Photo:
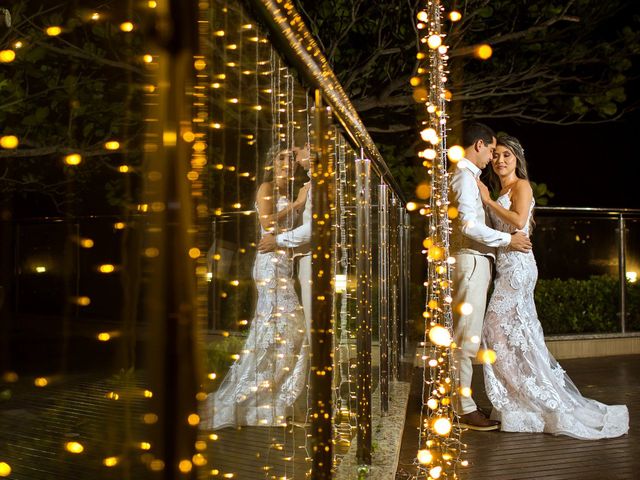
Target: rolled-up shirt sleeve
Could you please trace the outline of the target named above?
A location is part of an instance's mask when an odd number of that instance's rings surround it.
[[[276,242],[278,246],[288,248],[296,248],[310,243],[311,239],[311,222],[306,222],[295,229],[281,233],[276,236]]]
[[[479,190],[475,179],[470,172],[461,172],[461,174],[453,176],[451,186],[453,197],[457,205],[462,234],[474,240],[490,247],[501,247],[508,246],[511,241],[511,234],[498,231],[487,226],[482,218],[478,218],[476,207]]]

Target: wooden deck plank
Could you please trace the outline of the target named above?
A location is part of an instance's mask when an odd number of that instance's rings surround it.
[[[577,440],[569,437],[540,434],[466,431],[463,435],[463,441],[467,446],[467,452],[464,456],[469,462],[469,467],[460,469],[459,475],[461,480],[518,480],[542,478],[556,480],[630,480],[640,478],[640,355],[623,356],[586,359],[562,360],[562,365],[584,396],[609,404],[626,404],[630,412],[630,431],[628,435],[614,439],[587,441]],[[416,473],[413,463],[417,448],[421,382],[422,376],[420,369],[415,369],[406,428],[404,433],[397,479],[405,479]],[[483,388],[481,367],[476,365],[473,386],[474,396],[481,407],[490,407]]]

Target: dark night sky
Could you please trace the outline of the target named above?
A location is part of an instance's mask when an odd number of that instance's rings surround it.
[[[531,180],[540,183],[545,183],[555,195],[548,205],[553,206],[625,208],[640,208],[640,176],[637,172],[640,166],[638,155],[640,143],[640,111],[634,111],[621,121],[609,123],[566,126],[542,125],[518,125],[511,122],[486,122],[497,131],[504,131],[519,138],[525,150]]]

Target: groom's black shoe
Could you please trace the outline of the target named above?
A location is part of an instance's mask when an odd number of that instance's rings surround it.
[[[488,418],[477,410],[467,414],[460,415],[459,419],[459,423],[461,427],[470,429],[471,430],[482,431],[486,431],[499,430],[500,422]]]

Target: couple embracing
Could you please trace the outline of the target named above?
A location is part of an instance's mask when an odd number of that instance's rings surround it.
[[[625,405],[609,406],[583,396],[547,349],[534,302],[534,290],[537,278],[537,268],[529,237],[533,222],[534,199],[527,173],[524,151],[519,141],[511,136],[498,136],[486,125],[474,122],[465,128],[462,139],[465,155],[453,168],[450,179],[452,204],[460,213],[452,222],[451,251],[456,260],[453,276],[454,298],[454,339],[458,347],[454,353],[459,374],[460,391],[471,386],[473,369],[472,360],[477,354],[481,345],[496,352],[496,363],[484,365],[485,390],[493,408],[490,414],[480,411],[472,397],[457,396],[456,409],[461,427],[479,431],[540,432],[566,435],[580,439],[596,439],[617,437],[628,432],[628,411]],[[496,201],[492,199],[488,189],[479,178],[482,171],[490,163],[490,182],[499,195]],[[466,315],[460,313],[460,305],[471,304],[472,312]],[[493,270],[495,274],[492,294],[487,307],[487,296],[491,286]]]

